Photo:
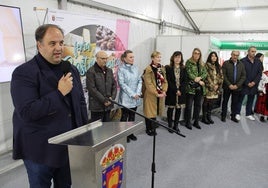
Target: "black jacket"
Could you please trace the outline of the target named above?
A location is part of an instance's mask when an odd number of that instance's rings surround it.
[[[66,146],[48,144],[48,139],[65,132],[88,123],[86,104],[79,74],[77,69],[72,65],[70,71],[72,73],[73,81],[73,87],[70,93],[71,101],[67,101],[67,95],[63,96],[58,90],[58,78],[50,68],[44,58],[39,53],[31,60],[16,68],[13,73],[11,83],[11,93],[13,102],[15,109],[13,115],[13,159],[26,159],[31,160],[37,163],[44,164],[53,167],[59,167],[68,164],[68,152]]]
[[[234,84],[232,85],[237,85],[238,89],[235,91],[241,91],[242,89],[242,87],[246,79],[246,73],[245,68],[242,62],[238,60],[237,65],[237,70],[236,81],[234,81],[234,64],[230,58],[229,60],[225,61],[222,67],[223,74],[224,80],[223,85],[223,89],[229,89],[229,85]]]
[[[110,97],[114,100],[116,98],[117,90],[117,86],[114,77],[112,69],[106,67],[105,71],[104,71],[99,67],[97,63],[96,63],[90,68],[89,68],[86,74],[86,83],[88,91],[89,101],[89,110],[96,112],[102,112],[107,110],[111,110],[113,108],[113,104],[107,107],[105,107],[104,103],[109,101],[108,100],[109,96]]]
[[[168,83],[168,89],[166,94],[167,94],[165,101],[165,104],[171,106],[175,106],[176,104],[176,98],[178,97],[178,101],[177,104],[185,104],[186,98],[185,100],[185,95],[186,77],[186,73],[185,68],[181,66],[180,69],[180,84],[179,88],[177,88],[176,84],[176,80],[174,70],[174,68],[168,65],[164,68],[166,68],[166,75]],[[179,97],[176,95],[177,91],[178,90],[180,91],[182,95],[180,96]]]

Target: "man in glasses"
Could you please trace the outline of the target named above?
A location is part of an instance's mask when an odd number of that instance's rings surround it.
[[[240,62],[238,58],[239,58],[240,52],[236,50],[235,50],[231,52],[231,57],[229,60],[225,61],[222,67],[224,77],[223,86],[223,99],[222,106],[221,121],[225,122],[226,120],[227,111],[228,103],[230,97],[232,94],[231,105],[231,120],[237,123],[238,123],[240,119],[238,117],[240,112],[239,109],[239,98],[241,93],[242,87],[243,84],[246,78],[246,73],[245,68],[242,62]]]
[[[106,52],[104,51],[100,51],[96,53],[96,61],[94,65],[90,68],[88,70],[86,74],[86,83],[88,91],[89,101],[89,109],[91,112],[91,122],[101,119],[102,122],[106,122],[110,121],[110,113],[113,107],[113,105],[110,100],[114,100],[116,97],[117,92],[116,83],[114,78],[112,69],[106,67],[107,59],[108,61],[108,56]]]

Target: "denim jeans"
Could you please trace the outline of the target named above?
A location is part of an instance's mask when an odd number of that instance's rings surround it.
[[[30,160],[23,160],[27,171],[30,187],[31,188],[50,188],[53,180],[53,187],[56,188],[71,188],[71,180],[70,169],[69,164],[66,164],[65,166],[58,168],[49,167],[49,166],[42,164],[36,163]]]
[[[241,94],[239,97],[239,112],[240,112],[242,107],[245,96],[247,96],[246,106],[245,110],[246,108],[246,116],[252,115],[254,114],[253,109],[253,104],[255,96],[256,95],[245,95]]]

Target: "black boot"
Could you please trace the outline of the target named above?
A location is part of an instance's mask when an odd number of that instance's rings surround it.
[[[211,118],[211,114],[212,108],[213,100],[210,100],[209,104],[208,102],[208,107],[207,118],[209,122],[209,123],[213,124],[214,122]]]
[[[201,122],[205,123],[206,124],[210,124],[210,121],[208,121],[207,116],[208,109],[208,105],[207,100],[204,100],[202,107],[202,115],[203,113]]]
[[[211,117],[212,105],[213,104],[209,104],[207,114],[207,119],[210,124],[214,124],[214,122]]]
[[[206,124],[210,124],[210,121],[206,118],[208,117],[206,112],[206,114],[203,113],[202,120],[200,121]]]
[[[173,119],[172,121],[173,115],[173,110],[175,109],[171,108],[169,108],[167,109],[167,113],[168,127],[171,128],[172,128],[172,127]],[[170,130],[167,130],[171,133],[174,133]]]
[[[147,135],[152,136],[157,135],[155,123],[154,123],[148,119],[145,119],[146,127],[146,131]],[[155,121],[157,119],[155,118],[150,118]]]
[[[146,130],[147,135],[152,136],[153,135],[152,130],[152,122],[150,120],[146,119],[145,118]]]
[[[197,129],[201,129],[200,125],[199,124],[198,120],[195,120],[193,124],[193,126],[197,128]]]
[[[178,132],[180,132],[179,128],[178,127],[179,122],[180,118],[181,110],[180,108],[177,108],[175,112],[175,119],[173,129]]]

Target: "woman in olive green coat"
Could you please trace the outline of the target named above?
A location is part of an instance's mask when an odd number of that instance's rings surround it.
[[[206,93],[205,83],[204,80],[205,80],[207,76],[207,72],[203,62],[202,61],[202,56],[201,51],[199,48],[195,48],[192,53],[192,57],[191,58],[187,60],[185,67],[186,67],[187,80],[186,89],[186,97],[185,118],[185,124],[186,128],[191,129],[192,129],[191,120],[192,106],[194,103],[193,117],[194,121],[193,126],[199,129],[201,129],[200,125],[199,124],[199,116],[201,108],[201,102],[202,98]]]
[[[164,110],[164,98],[165,98],[168,85],[166,78],[165,70],[163,66],[161,64],[161,56],[160,52],[155,51],[151,55],[152,62],[146,68],[143,76],[145,88],[146,88],[144,92],[143,109],[144,115],[148,118],[155,120],[158,115],[160,115],[161,116]],[[151,121],[146,119],[146,133],[151,136],[157,133],[153,131],[155,130]]]

